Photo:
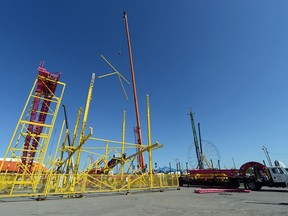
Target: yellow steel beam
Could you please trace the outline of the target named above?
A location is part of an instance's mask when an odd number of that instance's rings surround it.
[[[151,148],[152,143],[151,134],[151,130],[150,113],[150,108],[149,95],[146,95],[147,111],[147,130],[148,134],[147,132],[148,140],[148,146],[150,146]],[[152,174],[153,173],[153,169],[152,154],[152,149],[150,149],[148,150],[149,158],[149,173]],[[150,175],[150,185],[152,188],[153,184],[153,180],[152,175]]]
[[[126,113],[125,109],[123,115],[122,130],[122,148],[121,150],[122,158],[125,152],[125,139],[126,123]],[[124,164],[122,161],[121,173],[123,176],[124,172]]]
[[[84,135],[86,127],[88,116],[90,105],[92,98],[92,92],[94,84],[95,76],[95,75],[93,72],[88,92],[86,104],[83,119],[82,126],[78,147],[79,145],[78,151],[76,157],[75,166],[73,172],[75,174],[77,174],[79,169],[81,154],[82,150],[82,146],[85,142],[92,134],[92,127],[90,130],[90,134],[87,134],[89,135],[85,137]]]
[[[122,141],[118,141],[106,139],[100,138],[91,137],[88,139],[93,140],[105,142],[118,144],[122,144]],[[130,145],[134,147],[140,145],[136,143],[133,143],[125,142],[125,146],[128,145]],[[149,145],[142,145],[143,147],[147,147]]]

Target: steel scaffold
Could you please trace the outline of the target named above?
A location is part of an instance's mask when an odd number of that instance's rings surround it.
[[[135,148],[139,147],[139,143],[130,143],[125,141],[126,123],[126,112],[124,111],[122,127],[122,140],[118,141],[92,137],[92,129],[90,126],[90,132],[85,136],[85,128],[87,123],[89,108],[92,97],[92,91],[94,83],[94,73],[89,87],[86,105],[83,119],[81,123],[82,109],[80,106],[78,113],[73,133],[72,143],[68,142],[69,128],[65,129],[65,120],[63,122],[54,157],[52,161],[52,165],[49,169],[43,165],[45,156],[58,111],[65,88],[65,84],[61,82],[53,75],[40,66],[39,69],[39,74],[32,88],[3,160],[1,164],[0,183],[0,197],[24,197],[22,196],[36,197],[40,200],[51,195],[63,195],[71,197],[81,197],[86,193],[109,192],[126,192],[136,190],[146,190],[172,188],[178,187],[178,175],[174,175],[154,174],[152,167],[152,151],[164,146],[157,142],[152,144],[151,138],[150,117],[150,109],[149,96],[146,97],[147,105],[148,145],[142,144],[142,149],[135,152]],[[149,165],[149,170],[135,169],[134,164],[138,161],[139,154],[144,155],[142,154],[148,151]],[[93,159],[90,164],[86,167],[81,166],[81,159],[89,156],[93,155]],[[39,83],[47,88],[53,86],[54,90],[50,89],[39,95]],[[42,109],[35,111],[35,107],[41,107],[49,105],[49,108]],[[16,163],[17,168],[12,172],[10,167]],[[41,74],[41,70],[49,73],[46,77]],[[29,125],[35,125],[36,130],[29,129]],[[27,136],[31,137],[30,142],[27,146]],[[35,105],[35,98],[37,98],[36,103],[42,104],[42,106]],[[58,91],[56,91],[56,81],[58,86]],[[29,109],[29,103],[34,109]],[[51,94],[48,99],[47,92]],[[33,139],[37,144],[33,144]],[[43,114],[45,117],[43,121]],[[80,132],[77,131],[81,128]]]

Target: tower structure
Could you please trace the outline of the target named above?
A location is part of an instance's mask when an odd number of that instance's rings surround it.
[[[42,172],[45,168],[43,165],[48,146],[55,122],[66,84],[59,81],[61,73],[52,73],[47,71],[44,67],[44,62],[41,62],[38,68],[38,74],[27,100],[13,134],[6,152],[2,161],[0,164],[0,172],[10,172],[27,173],[27,174],[31,173]],[[12,171],[10,168],[13,163],[15,168]]]

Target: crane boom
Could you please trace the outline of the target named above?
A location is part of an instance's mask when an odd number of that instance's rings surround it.
[[[198,163],[198,167],[199,169],[203,169],[202,161],[201,156],[201,154],[198,142],[197,134],[195,125],[194,118],[192,111],[190,111],[190,116],[192,128],[193,135],[195,148],[196,152],[197,159]]]
[[[130,41],[129,29],[128,24],[128,20],[126,11],[124,11],[124,16],[123,16],[125,23],[127,40],[129,56],[131,73],[132,79],[132,84],[134,96],[134,102],[136,115],[136,119],[137,125],[135,131],[137,135],[137,143],[139,144],[138,148],[138,152],[142,150],[142,137],[140,123],[140,119],[138,106],[138,102],[137,95],[135,78],[134,73],[134,69],[132,55],[132,51]],[[144,160],[143,155],[141,152],[139,155],[139,169],[142,170],[144,169]]]
[[[84,135],[86,127],[88,116],[90,105],[90,103],[92,99],[92,92],[94,84],[95,76],[94,72],[93,74],[92,72],[92,76],[88,92],[86,104],[83,119],[82,126],[80,134],[78,149],[77,155],[76,158],[75,166],[74,170],[74,174],[77,174],[78,172],[79,167],[80,163],[80,159],[82,150],[82,146],[85,142],[91,135],[91,128],[90,130],[90,134],[88,134],[85,138],[85,135]]]

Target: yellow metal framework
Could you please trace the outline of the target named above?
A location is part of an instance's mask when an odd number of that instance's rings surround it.
[[[49,100],[50,102],[49,110],[48,110],[45,124],[41,124],[34,122],[30,121],[27,119],[31,112],[31,102],[35,96],[34,91],[36,84],[37,79],[36,79],[25,105],[14,132],[11,139],[8,147],[3,159],[3,161],[21,161],[21,159],[24,149],[23,145],[25,141],[27,135],[27,131],[28,125],[39,125],[43,127],[42,132],[38,135],[32,134],[28,134],[35,140],[35,136],[40,137],[38,143],[38,147],[35,151],[34,163],[43,164],[47,149],[54,126],[57,115],[62,98],[64,91],[65,87],[65,83],[59,82],[58,80],[58,90],[59,94],[58,96],[54,94],[52,98]],[[0,170],[2,170],[4,163],[0,163]],[[42,99],[44,104],[47,100],[43,96]],[[38,172],[38,170],[32,170],[34,174]],[[30,171],[24,167],[23,170],[27,170],[28,173]]]
[[[93,73],[89,89],[82,125],[80,125],[80,121],[82,114],[82,108],[79,109],[73,134],[72,142],[67,144],[69,133],[69,129],[64,130],[65,121],[63,122],[51,168],[46,171],[40,170],[30,173],[0,173],[0,198],[11,197],[32,196],[41,198],[52,195],[65,195],[73,197],[79,197],[86,193],[131,191],[136,190],[146,190],[172,188],[176,188],[179,184],[177,174],[170,175],[158,174],[154,174],[152,164],[152,151],[164,146],[157,142],[152,144],[151,138],[150,117],[150,109],[149,96],[146,97],[147,105],[148,144],[142,144],[141,150],[135,150],[139,147],[137,143],[130,143],[125,141],[126,123],[126,112],[124,111],[122,127],[122,140],[118,141],[92,137],[92,127],[88,135],[84,136],[92,94],[93,85],[95,77]],[[66,84],[58,82],[63,88],[60,96],[52,99],[56,104],[51,123],[47,123],[47,128],[45,133],[41,134],[43,144],[41,143],[36,162],[43,164],[45,155],[52,130],[64,90]],[[20,138],[24,135],[26,120],[22,119],[25,112],[23,111],[20,119],[10,144],[4,158],[14,158],[21,159],[22,148],[17,148]],[[144,173],[142,169],[137,169],[134,165],[137,161],[138,155],[148,151],[149,163]],[[80,157],[88,158],[89,155],[92,159],[88,166],[81,164]],[[29,98],[33,97],[32,90],[24,109],[26,110]],[[78,144],[77,143],[78,132],[79,126],[81,129]],[[23,129],[17,137],[16,135],[19,127]],[[15,141],[16,139],[16,144],[12,145]]]
[[[146,190],[159,189],[174,188],[178,187],[178,175],[158,174],[152,174],[146,173],[139,175],[126,174],[124,175],[90,174],[85,173],[78,175],[46,173],[48,174],[42,174],[40,180],[36,182],[31,181],[15,180],[26,177],[22,174],[9,174],[1,177],[0,194],[0,198],[17,197],[45,197],[51,195],[58,195],[81,196],[86,193],[116,192],[124,192]]]
[[[0,174],[0,189],[5,191],[10,190],[9,195],[13,194],[14,189],[19,188],[19,184],[26,188],[32,188],[35,190],[41,179],[42,173],[46,169],[43,165],[51,135],[53,131],[54,126],[65,88],[66,84],[59,81],[38,75],[31,90],[22,112],[15,129],[1,164],[0,165],[0,171],[3,170]],[[49,104],[49,108],[45,114],[46,116],[45,124],[41,124],[33,121],[30,121],[28,117],[31,115],[33,102],[34,98],[36,98],[42,103]],[[22,163],[23,158],[24,146],[27,135],[29,135],[32,139],[37,141],[37,147],[32,150],[34,153],[33,162],[32,170],[29,164]],[[57,90],[51,97],[47,98],[43,95],[39,95],[36,91],[37,85],[37,80],[39,83],[39,79],[43,86],[48,82],[57,82]],[[29,125],[41,126],[43,131],[39,134],[30,133],[28,129]],[[11,174],[10,166],[14,166],[15,170],[19,172]],[[48,85],[45,87],[51,92]],[[41,111],[39,110],[37,114],[39,115]]]

